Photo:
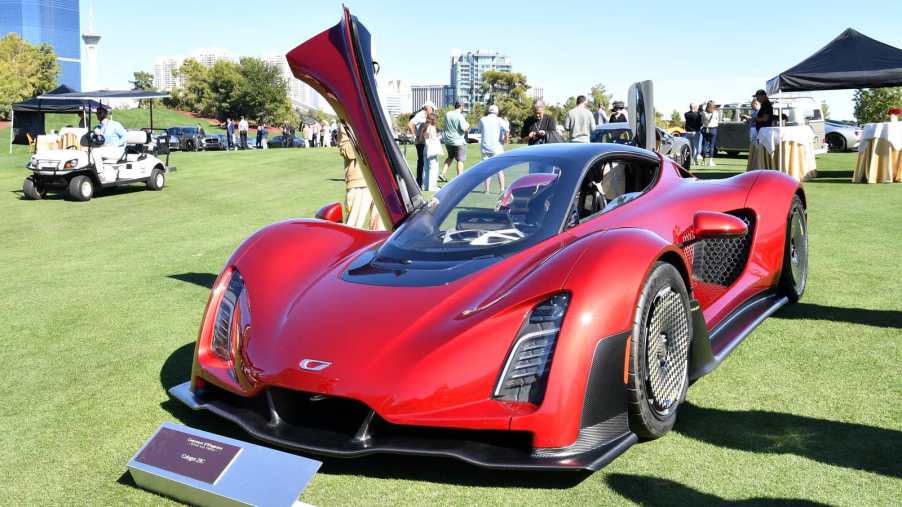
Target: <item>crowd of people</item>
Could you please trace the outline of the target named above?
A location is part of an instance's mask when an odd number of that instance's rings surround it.
[[[297,126],[290,122],[286,122],[278,127],[281,132],[280,142],[282,147],[338,147],[339,130],[335,120],[321,122],[314,120],[312,121],[302,122]],[[242,117],[237,121],[227,117],[224,128],[226,132],[226,146],[228,150],[242,150],[251,148],[248,142],[250,127],[246,118]],[[252,147],[259,149],[269,148],[268,136],[270,127],[264,122],[259,122],[256,128],[256,136]],[[299,131],[302,137],[298,138]]]
[[[696,164],[710,167],[715,165],[714,158],[717,152],[717,144],[718,128],[722,118],[720,105],[709,99],[700,106],[694,102],[689,105],[689,110],[684,115],[686,136],[690,143],[693,158]],[[755,144],[759,129],[772,126],[775,122],[773,107],[764,89],[758,89],[752,97],[750,113],[743,118],[749,125],[750,143]]]

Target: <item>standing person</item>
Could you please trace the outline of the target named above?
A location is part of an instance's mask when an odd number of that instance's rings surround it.
[[[547,142],[554,142],[554,136],[556,136],[557,125],[552,117],[545,115],[545,105],[543,101],[538,100],[534,103],[533,110],[533,116],[528,117],[523,124],[520,135],[522,139],[526,141],[528,145],[543,144]]]
[[[588,110],[586,102],[587,100],[584,95],[579,95],[576,100],[576,106],[568,112],[564,127],[570,134],[570,142],[575,143],[589,143],[591,132],[596,128],[596,121],[595,116]]]
[[[695,164],[699,164],[702,154],[702,136],[701,132],[702,126],[702,116],[698,109],[698,105],[694,103],[690,103],[688,112],[684,113],[686,136],[690,142],[691,154]]]
[[[622,101],[614,101],[612,104],[612,112],[609,118],[609,123],[615,123],[628,122],[628,118],[626,109]]]
[[[204,129],[199,122],[198,124],[197,122],[196,126],[198,133],[201,139],[205,137],[206,137],[206,133]]]
[[[596,113],[595,112],[596,125],[600,125],[605,124],[609,122],[609,118],[607,112],[606,114],[605,108],[603,104],[599,104]]]
[[[243,115],[239,122],[238,127],[240,138],[240,149],[248,149],[247,141],[248,135],[249,125],[245,117]]]
[[[384,226],[373,201],[372,196],[357,162],[357,155],[350,138],[348,127],[342,123],[339,133],[339,151],[344,161],[345,171],[347,220],[346,224],[352,227],[373,230],[384,230]]]
[[[773,106],[766,93],[762,88],[756,91],[755,96],[756,100],[760,103],[760,107],[756,115],[755,124],[755,128],[759,130],[766,127],[771,127],[777,124],[776,119],[774,116]]]
[[[479,127],[481,138],[480,145],[480,149],[482,156],[482,161],[504,152],[503,141],[508,138],[509,125],[506,120],[498,116],[499,110],[498,106],[493,104],[488,109],[488,114],[480,119]],[[502,170],[497,172],[501,192],[505,190],[504,174]],[[485,192],[489,194],[491,185],[491,178],[486,180]]]
[[[422,187],[423,181],[423,171],[425,159],[424,153],[425,147],[422,140],[421,130],[425,127],[427,116],[434,113],[435,105],[431,100],[427,100],[416,114],[414,114],[408,124],[408,130],[415,140],[415,145],[417,153],[417,160],[416,179],[418,186]]]
[[[709,100],[705,106],[705,110],[702,114],[702,134],[704,138],[704,147],[705,165],[711,167],[715,166],[714,157],[717,152],[716,144],[717,138],[717,134],[719,123],[719,112],[715,106],[714,102]]]
[[[302,134],[305,141],[305,147],[313,147],[312,131],[312,127],[308,124],[304,123],[302,130]]]
[[[463,103],[458,99],[454,104],[454,109],[446,114],[442,136],[442,141],[446,148],[447,156],[444,162],[439,179],[439,181],[447,182],[446,176],[449,166],[452,160],[456,160],[456,174],[458,175],[462,173],[464,169],[464,164],[467,155],[466,134],[469,128],[469,125],[463,113]]]
[[[750,146],[756,144],[758,131],[757,124],[757,117],[759,110],[760,112],[761,105],[757,98],[753,98],[751,105],[751,112],[746,120],[749,126],[749,138]]]
[[[265,123],[259,122],[257,127],[256,136],[256,142],[255,144],[256,148],[261,149],[263,148],[263,140],[266,134],[266,128]]]
[[[426,158],[424,168],[422,189],[426,191],[438,191],[438,158],[441,152],[441,139],[436,127],[436,114],[430,113],[427,117],[425,126],[421,131],[423,136],[424,154]]]
[[[322,147],[327,147],[328,145],[326,142],[326,133],[328,130],[328,126],[325,121],[323,121],[320,128],[319,136],[319,145]]]
[[[318,121],[314,120],[313,124],[312,125],[312,135],[313,147],[317,147],[318,145],[319,132],[321,127]]]
[[[234,146],[234,136],[235,126],[231,119],[227,118],[226,122],[227,140],[227,150],[229,151],[233,150]]]

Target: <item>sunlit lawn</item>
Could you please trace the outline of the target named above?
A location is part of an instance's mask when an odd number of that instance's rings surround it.
[[[244,439],[250,437],[206,414],[193,414],[167,398],[166,388],[188,379],[193,343],[210,284],[232,250],[257,227],[288,217],[310,216],[322,203],[343,198],[342,164],[334,148],[256,152],[175,154],[172,162],[179,167],[163,192],[119,189],[82,204],[55,198],[37,202],[19,199],[25,152],[0,156],[0,309],[4,322],[0,351],[3,410],[0,414],[0,504],[163,504],[165,499],[135,488],[124,474],[126,461],[161,422],[174,421]],[[317,505],[413,505],[452,504],[533,505],[638,503],[692,505],[737,501],[772,506],[780,499],[850,505],[898,505],[902,492],[902,350],[902,284],[899,280],[902,245],[902,185],[849,184],[855,153],[819,157],[822,178],[805,184],[810,208],[811,274],[808,292],[801,303],[785,308],[761,326],[717,371],[693,385],[674,432],[658,441],[637,445],[598,474],[530,474],[490,471],[447,460],[389,456],[347,461],[328,458],[302,499]],[[718,159],[718,167],[698,172],[711,178],[744,170],[745,159]],[[472,146],[468,166],[478,159]]]

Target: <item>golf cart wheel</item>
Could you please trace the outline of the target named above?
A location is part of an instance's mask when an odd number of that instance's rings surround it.
[[[36,200],[40,200],[46,196],[46,188],[35,180],[31,175],[23,181],[23,193],[27,199]]]
[[[154,191],[159,191],[163,189],[165,184],[165,175],[164,171],[158,168],[154,168],[150,176],[147,181],[147,189]]]
[[[842,135],[834,133],[826,135],[826,139],[828,146],[829,151],[834,152],[844,152],[847,148],[847,144],[846,140]]]
[[[672,428],[676,420],[678,406],[685,398],[688,386],[688,361],[692,332],[688,292],[680,274],[672,264],[658,261],[644,285],[637,308],[629,348],[629,379],[628,388],[630,429],[643,439],[654,439],[664,435]]]
[[[788,218],[781,275],[778,287],[780,292],[792,302],[797,302],[803,295],[807,285],[808,269],[808,243],[806,211],[799,196],[795,195],[793,199]]]
[[[691,150],[687,147],[683,147],[681,151],[681,165],[684,169],[689,170],[691,165]]]
[[[73,200],[80,201],[87,201],[91,199],[93,195],[94,187],[92,180],[88,177],[83,175],[79,175],[72,178],[69,183],[68,188],[68,194]]]

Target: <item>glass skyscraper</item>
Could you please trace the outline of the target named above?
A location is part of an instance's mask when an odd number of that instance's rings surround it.
[[[29,43],[38,44],[45,42],[51,45],[57,54],[61,72],[59,78],[60,82],[76,90],[81,90],[80,27],[79,0],[0,0],[0,37],[14,31]]]

